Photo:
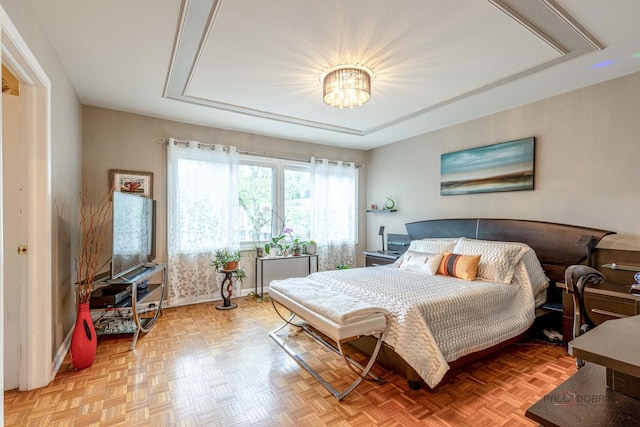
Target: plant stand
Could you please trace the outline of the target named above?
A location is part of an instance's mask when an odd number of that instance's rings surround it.
[[[233,273],[237,270],[219,270],[219,272],[224,273],[225,277],[221,285],[221,295],[223,299],[223,303],[216,305],[216,309],[221,310],[227,310],[236,308],[238,304],[231,302],[232,291],[233,281]],[[227,296],[225,296],[225,283],[227,283],[226,288],[226,292]]]

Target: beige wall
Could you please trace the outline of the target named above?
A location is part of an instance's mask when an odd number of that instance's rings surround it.
[[[95,107],[83,106],[83,163],[87,176],[86,182],[91,192],[102,193],[108,187],[108,169],[117,169],[154,172],[153,196],[157,201],[158,210],[157,221],[157,261],[166,261],[166,145],[155,142],[173,137],[184,140],[195,140],[206,143],[219,143],[235,146],[242,150],[307,157],[313,156],[359,163],[363,164],[367,153],[362,151],[274,138],[183,123]],[[359,226],[358,265],[364,265],[366,218],[362,212],[359,218]],[[359,193],[361,207],[365,204],[366,184],[366,173],[361,173]],[[253,286],[253,265],[247,257],[246,262],[250,276],[244,285],[245,290]]]
[[[386,195],[395,196],[399,212],[392,214],[369,214],[368,235],[371,242],[376,242],[378,225],[386,225],[387,231],[404,233],[404,223],[426,219],[475,217],[527,219],[580,225],[611,230],[619,234],[604,239],[599,246],[640,250],[640,222],[638,214],[640,207],[640,73],[607,82],[388,145],[369,152],[367,162],[367,203],[381,203]],[[449,152],[522,138],[536,136],[535,191],[448,196],[440,196],[440,155]]]
[[[67,227],[71,229],[73,242],[75,234],[69,224],[77,223],[79,207],[77,197],[81,182],[81,106],[77,96],[69,81],[55,50],[38,19],[31,2],[23,0],[0,0],[0,3],[16,27],[50,80],[51,84],[51,191],[53,203],[64,207],[62,222]],[[53,352],[58,351],[67,333],[74,324],[76,307],[73,290],[75,279],[69,254],[54,205],[52,215],[53,219],[52,274]]]

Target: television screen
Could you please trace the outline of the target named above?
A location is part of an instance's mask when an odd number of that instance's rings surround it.
[[[154,200],[135,195],[118,192],[113,192],[112,220],[112,251],[111,278],[114,279],[134,270],[155,257],[155,223]]]

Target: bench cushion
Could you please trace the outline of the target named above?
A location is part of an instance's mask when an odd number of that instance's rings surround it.
[[[375,331],[385,330],[386,325],[386,309],[368,304],[339,293],[333,292],[329,295],[324,288],[321,295],[315,292],[313,288],[313,281],[306,279],[289,279],[281,281],[275,281],[270,284],[269,296],[318,330],[336,341],[363,335],[368,335]],[[341,311],[340,307],[347,308]]]

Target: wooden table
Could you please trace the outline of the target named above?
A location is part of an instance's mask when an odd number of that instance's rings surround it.
[[[588,362],[583,368],[527,410],[526,416],[545,426],[640,426],[640,348],[640,315],[621,319],[610,320],[582,335],[569,343],[569,353]]]
[[[612,427],[635,426],[640,425],[640,400],[636,399],[615,391],[608,389],[606,385],[606,369],[602,366],[592,363],[587,363],[583,368],[528,409],[525,415],[543,426],[582,427]]]
[[[569,343],[568,348],[569,354],[581,359],[606,367],[606,383],[609,388],[640,399],[640,316],[631,317],[607,321],[589,332],[578,337]]]

